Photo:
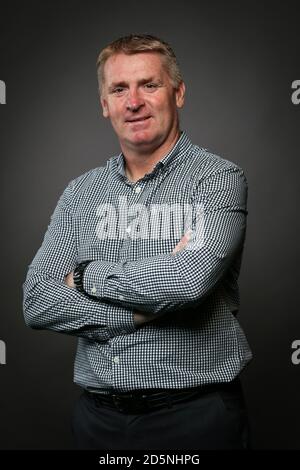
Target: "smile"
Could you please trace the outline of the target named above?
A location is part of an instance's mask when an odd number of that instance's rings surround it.
[[[145,116],[147,117],[142,117],[130,120],[126,120],[126,123],[132,124],[146,121],[146,120],[150,119],[151,116]]]

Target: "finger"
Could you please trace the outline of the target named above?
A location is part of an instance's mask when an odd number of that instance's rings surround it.
[[[177,253],[177,252],[182,250],[188,243],[191,238],[192,232],[192,231],[190,228],[183,236],[179,242],[173,250],[172,253],[173,254]]]

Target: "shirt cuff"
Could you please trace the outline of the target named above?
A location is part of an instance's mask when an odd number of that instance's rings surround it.
[[[137,328],[134,321],[133,311],[126,308],[121,307],[111,304],[111,308],[109,308],[107,315],[107,327],[108,335],[111,337],[133,333],[137,331]]]
[[[100,299],[104,297],[104,284],[107,276],[115,265],[114,263],[103,261],[93,261],[85,268],[83,278],[83,287],[85,292],[90,295]]]

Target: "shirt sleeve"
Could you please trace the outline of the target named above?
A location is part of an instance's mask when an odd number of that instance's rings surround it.
[[[64,281],[65,276],[74,269],[77,263],[77,249],[74,234],[74,227],[71,206],[74,181],[66,189],[60,198],[53,214],[42,244],[29,267],[26,279],[23,286],[24,294],[23,304],[25,321],[28,326],[37,329],[48,329],[59,332],[83,337],[97,341],[104,341],[121,333],[126,334],[136,331],[132,308],[115,305],[104,300],[90,299],[83,294],[67,286]]]
[[[192,222],[193,236],[186,248],[175,254],[163,254],[136,261],[124,261],[107,269],[106,274],[102,276],[103,270],[101,262],[92,262],[87,268],[84,275],[84,288],[88,291],[92,284],[97,297],[111,301],[117,305],[121,305],[142,311],[156,313],[181,308],[190,304],[199,303],[209,294],[226,272],[235,257],[243,248],[246,230],[247,202],[247,181],[243,171],[237,165],[211,174],[199,183],[193,195],[194,216]]]

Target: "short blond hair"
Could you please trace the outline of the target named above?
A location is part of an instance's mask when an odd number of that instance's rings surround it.
[[[146,34],[130,34],[132,35],[122,37],[107,45],[100,53],[96,63],[99,86],[100,92],[104,82],[104,67],[106,62],[110,57],[119,53],[123,53],[129,55],[145,52],[155,52],[161,54],[167,72],[171,80],[172,86],[176,89],[178,89],[180,84],[183,80],[175,54],[170,45],[157,37]]]

